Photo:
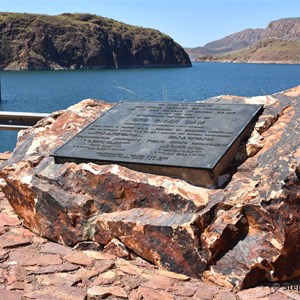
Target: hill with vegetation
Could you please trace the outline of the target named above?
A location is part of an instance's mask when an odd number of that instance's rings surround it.
[[[300,63],[300,18],[287,18],[273,21],[264,29],[247,29],[242,31],[225,37],[219,40],[211,42],[202,47],[192,48],[188,48],[186,49],[192,60],[201,61],[257,62],[294,63]]]
[[[88,14],[63,14],[55,16],[32,14],[8,13],[0,13],[0,69],[13,70],[52,69],[74,69],[123,68],[130,67],[191,66],[190,60],[183,48],[168,36],[156,30],[133,26],[110,19]]]
[[[267,63],[285,63],[296,64],[300,63],[300,41],[291,41],[271,39],[265,39],[254,44],[244,49],[231,52],[226,54],[220,55],[209,55],[203,56],[198,58],[199,61],[213,61],[228,62],[232,62]]]

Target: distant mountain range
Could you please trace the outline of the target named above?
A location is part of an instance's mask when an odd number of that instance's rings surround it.
[[[185,48],[192,61],[215,61],[238,62],[251,62],[294,63],[300,63],[300,18],[287,18],[273,21],[264,29],[247,29],[240,32],[229,35],[219,40],[213,41],[201,47],[191,48]]]
[[[189,57],[182,47],[170,37],[156,30],[133,26],[110,19],[88,14],[63,14],[56,16],[34,14],[6,13],[2,12],[0,16],[0,69],[11,70],[64,69],[88,69],[111,68],[152,67],[183,67],[192,66]]]

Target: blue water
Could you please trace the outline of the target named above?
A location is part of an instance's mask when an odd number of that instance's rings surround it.
[[[262,95],[275,93],[295,86],[300,85],[300,65],[252,64],[202,63],[194,63],[192,68],[129,69],[107,70],[83,70],[61,71],[0,71],[2,82],[2,100],[0,104],[0,110],[7,111],[51,112],[66,108],[83,99],[92,98],[113,102],[124,100],[159,101],[192,101],[202,100],[215,96],[225,94],[248,96]],[[0,152],[11,150],[15,147],[17,133],[10,131],[0,131]]]

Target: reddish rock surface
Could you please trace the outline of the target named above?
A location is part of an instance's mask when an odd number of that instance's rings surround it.
[[[199,277],[230,289],[251,287],[265,281],[284,282],[297,278],[300,274],[299,248],[300,244],[300,226],[299,209],[300,183],[296,173],[300,152],[299,125],[300,115],[299,106],[300,87],[270,96],[247,98],[228,96],[216,97],[207,101],[219,102],[264,104],[265,111],[258,121],[248,141],[243,144],[228,172],[231,177],[227,185],[221,189],[211,190],[190,185],[182,180],[137,172],[115,165],[100,166],[92,163],[78,165],[74,163],[56,164],[49,154],[111,106],[110,104],[92,100],[86,100],[64,111],[57,112],[21,134],[16,148],[11,157],[0,165],[1,186],[3,191],[24,225],[41,236],[68,246],[76,246],[78,242],[91,241],[108,249],[111,241],[116,238],[133,257],[137,255],[162,268],[186,275],[174,274],[173,279],[181,281],[180,288],[160,291],[164,297],[194,297],[199,294],[199,288],[185,284],[180,278]],[[125,274],[141,278],[132,282],[127,278],[126,286],[118,285],[135,299],[156,297],[147,285],[139,286],[153,276],[119,257],[116,261],[98,258],[94,251],[78,251],[65,254],[49,252],[61,256],[61,264],[75,265],[86,268],[96,266],[95,270],[104,273],[118,269],[116,278]],[[21,247],[30,247],[33,236],[22,235],[9,231],[2,234],[0,244],[4,251]],[[100,297],[113,296],[110,289],[90,289],[88,297]],[[70,292],[79,293],[76,281],[70,280]],[[111,282],[112,273],[107,278],[97,277],[100,282]],[[166,270],[156,274],[172,278]],[[230,290],[225,290],[217,297],[224,298]],[[52,285],[45,277],[41,282],[45,285]],[[34,262],[45,262],[41,259],[30,256]],[[38,264],[26,267],[35,268],[46,267]],[[269,296],[272,291],[269,287],[265,287]],[[98,252],[100,256],[112,254]],[[60,276],[53,281],[58,284]],[[48,266],[56,269],[56,264]],[[3,260],[7,255],[3,251]]]
[[[123,299],[138,300],[147,299],[164,300],[168,299],[181,300],[195,299],[202,300],[220,299],[225,300],[271,299],[286,300],[299,299],[299,294],[297,290],[287,290],[283,286],[276,290],[272,287],[262,286],[237,292],[231,289],[219,287],[179,274],[159,269],[151,264],[137,257],[129,261],[110,254],[88,250],[84,251],[78,251],[66,246],[62,246],[38,237],[18,223],[18,219],[1,190],[0,193],[0,218],[4,215],[15,220],[15,225],[5,225],[6,233],[15,236],[20,240],[25,237],[30,238],[27,245],[21,244],[9,249],[3,249],[0,245],[0,250],[2,257],[0,263],[0,300],[38,299],[53,300],[75,300],[98,299]],[[93,262],[89,265],[77,265],[67,261],[70,253],[78,257],[89,257]],[[31,259],[37,262],[42,262],[43,266],[23,263]],[[53,264],[49,259],[53,254],[58,264]],[[105,268],[101,269],[98,265],[109,266],[109,269]],[[0,235],[1,240],[4,235]],[[48,260],[49,265],[45,265]]]

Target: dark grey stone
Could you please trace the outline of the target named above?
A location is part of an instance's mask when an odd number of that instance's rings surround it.
[[[141,102],[120,102],[88,126],[60,148],[53,155],[57,163],[68,161],[83,162],[94,162],[99,164],[116,163],[141,171],[150,172],[183,178],[195,184],[207,186],[215,185],[217,178],[229,164],[247,128],[263,109],[261,105],[233,104],[191,103]]]

